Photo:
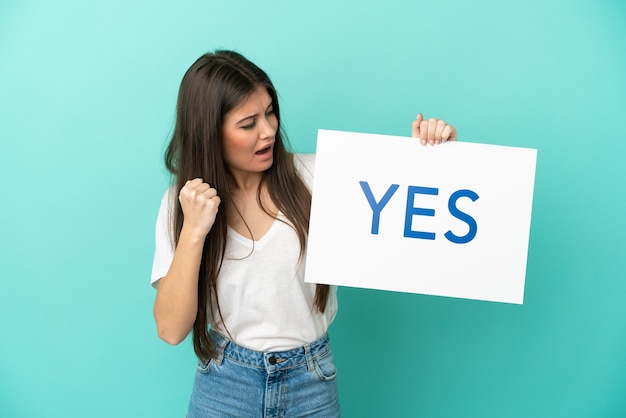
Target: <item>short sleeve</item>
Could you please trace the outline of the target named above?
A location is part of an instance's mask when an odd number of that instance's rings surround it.
[[[152,286],[156,288],[158,284],[158,280],[166,276],[172,262],[174,254],[174,244],[172,240],[171,228],[174,204],[173,187],[170,187],[165,193],[162,199],[157,218],[155,236],[155,250],[152,268],[151,281]]]

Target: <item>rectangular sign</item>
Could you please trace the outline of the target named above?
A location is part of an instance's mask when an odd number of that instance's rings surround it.
[[[450,142],[435,146],[423,146],[414,138],[319,130],[318,135],[306,268],[306,282],[308,282],[521,304],[523,299],[537,150],[533,149],[460,142]]]

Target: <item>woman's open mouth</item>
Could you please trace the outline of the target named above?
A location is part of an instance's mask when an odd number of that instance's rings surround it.
[[[273,144],[270,144],[265,147],[254,153],[257,155],[263,157],[263,156],[267,156],[272,153]]]

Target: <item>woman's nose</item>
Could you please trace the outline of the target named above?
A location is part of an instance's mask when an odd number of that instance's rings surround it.
[[[277,123],[276,116],[272,114],[262,119],[261,126],[261,134],[262,138],[272,138],[276,135]]]

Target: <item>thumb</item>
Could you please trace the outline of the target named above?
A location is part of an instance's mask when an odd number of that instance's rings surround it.
[[[420,112],[414,121],[413,120],[412,127],[412,137],[419,138],[420,136],[420,125],[423,120],[423,116]]]

